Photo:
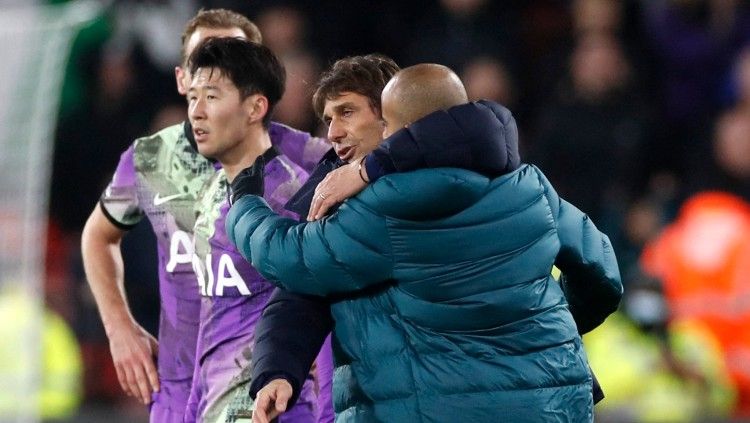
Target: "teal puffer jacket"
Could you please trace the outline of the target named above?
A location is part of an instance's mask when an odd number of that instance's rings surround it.
[[[559,198],[539,169],[525,164],[516,171],[493,180],[466,170],[439,168],[386,176],[347,202],[334,215],[314,223],[303,224],[275,215],[260,197],[246,196],[237,201],[226,220],[229,237],[264,276],[282,288],[301,293],[334,297],[336,371],[334,379],[334,401],[338,421],[431,422],[592,422],[591,378],[576,325],[594,328],[617,307],[622,291],[618,267],[609,241],[580,210]],[[555,263],[568,277],[562,285],[549,275]],[[566,296],[578,315],[574,320]]]

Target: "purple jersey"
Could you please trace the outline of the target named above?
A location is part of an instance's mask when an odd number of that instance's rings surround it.
[[[272,123],[269,129],[269,134],[272,142],[279,152],[309,173],[315,168],[322,157],[332,148],[330,142],[324,138],[312,137],[308,133],[300,131],[282,124]]]
[[[227,237],[225,230],[225,218],[229,208],[227,197],[227,181],[224,172],[220,171],[207,185],[197,204],[197,219],[194,232],[195,238],[196,268],[202,297],[200,327],[197,352],[198,361],[185,421],[216,421],[237,396],[248,396],[254,328],[274,287],[261,276],[241,255]],[[296,219],[295,215],[282,207],[307,179],[307,173],[281,154],[267,161],[264,171],[264,197],[275,211]],[[283,416],[282,421],[314,421],[316,416],[316,398],[309,386],[295,407]],[[238,411],[230,410],[230,414]]]
[[[188,397],[193,371],[200,303],[200,298],[195,292],[197,284],[192,267],[193,248],[192,231],[194,224],[194,206],[197,194],[205,183],[215,172],[214,166],[191,146],[185,134],[184,126],[180,124],[165,129],[152,136],[138,139],[123,154],[112,181],[101,198],[102,209],[113,223],[123,228],[133,227],[144,215],[148,218],[156,235],[159,268],[160,312],[158,369],[161,383],[161,391],[154,394],[153,415],[181,417]]]
[[[192,232],[195,225],[195,205],[199,193],[219,168],[199,154],[188,136],[192,129],[185,123],[166,128],[151,136],[138,139],[122,155],[112,180],[100,200],[102,210],[113,224],[123,229],[131,228],[145,216],[150,222],[156,235],[159,270],[160,302],[159,353],[157,366],[161,384],[160,392],[154,394],[151,415],[151,422],[182,422],[190,390],[194,368],[200,310],[200,298],[197,279],[193,270],[194,249]],[[271,136],[282,141],[278,147],[280,151],[309,169],[330,147],[326,141],[272,122],[270,130]],[[290,134],[284,137],[274,137],[274,134]]]

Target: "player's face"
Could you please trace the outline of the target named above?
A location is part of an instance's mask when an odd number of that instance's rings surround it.
[[[251,106],[257,95],[253,95],[241,101],[239,91],[232,81],[223,75],[221,71],[210,68],[202,68],[195,74],[188,91],[188,113],[198,150],[204,156],[214,158],[225,164],[240,151],[238,147],[249,135],[251,120]]]
[[[352,162],[358,160],[376,148],[382,140],[381,136],[383,128],[381,118],[371,107],[367,97],[356,93],[344,92],[337,98],[326,101],[323,113],[323,119],[328,127],[328,138],[332,143],[334,149],[339,158],[345,162]]]
[[[246,39],[245,33],[239,27],[227,28],[214,28],[198,27],[185,42],[185,51],[186,57],[189,57],[193,50],[205,39],[211,37],[233,37]],[[178,92],[182,95],[186,95],[191,82],[191,77],[187,68],[183,66],[179,66],[175,68],[175,73],[177,81]]]

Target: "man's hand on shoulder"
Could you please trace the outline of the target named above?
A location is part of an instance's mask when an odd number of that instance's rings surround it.
[[[320,219],[325,216],[331,207],[359,193],[367,186],[366,177],[366,171],[359,161],[355,161],[332,171],[319,183],[315,190],[307,220],[311,221]]]
[[[293,394],[293,389],[290,383],[284,379],[274,379],[261,389],[256,396],[255,409],[253,413],[253,423],[268,423],[282,413],[286,411],[289,401]]]
[[[122,324],[108,331],[111,352],[120,385],[127,395],[135,397],[144,404],[149,404],[151,400],[151,393],[159,391],[159,381],[155,363],[158,352],[158,343],[155,338],[139,325],[133,322],[132,324]]]

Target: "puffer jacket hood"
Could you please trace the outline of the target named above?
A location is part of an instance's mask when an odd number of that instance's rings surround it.
[[[495,102],[481,100],[460,105],[432,113],[391,135],[372,154],[373,158],[387,173],[400,172],[422,168],[451,167],[467,169],[477,172],[489,177],[496,177],[516,170],[521,162],[518,147],[518,131],[515,119],[508,109]],[[424,145],[429,145],[429,149],[425,149]]]

